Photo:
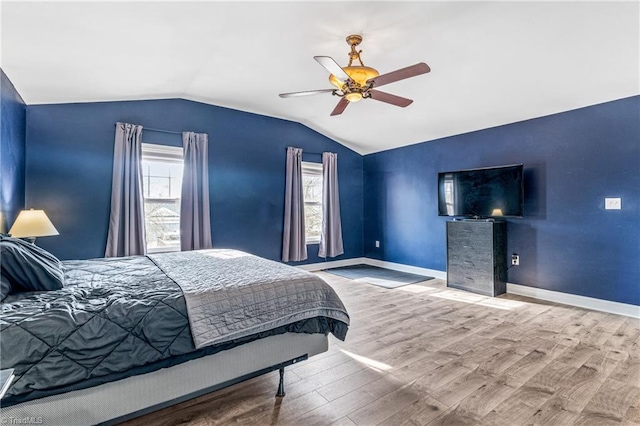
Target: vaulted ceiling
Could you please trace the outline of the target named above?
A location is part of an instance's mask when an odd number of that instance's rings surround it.
[[[69,2],[2,2],[1,65],[28,104],[57,103],[168,98],[183,98],[300,122],[363,154],[528,119],[640,94],[639,2],[534,2],[459,2]],[[341,116],[328,116],[339,99],[329,94],[282,100],[278,93],[329,88],[328,73],[312,59],[314,55],[329,55],[344,67],[348,61],[346,35],[362,34],[362,60],[383,73],[424,61],[432,68],[431,73],[385,86],[385,91],[415,100],[405,109],[370,100],[354,103]]]

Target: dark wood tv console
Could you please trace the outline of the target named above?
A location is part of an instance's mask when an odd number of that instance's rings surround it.
[[[447,286],[490,296],[496,296],[506,292],[506,222],[498,221],[470,220],[457,220],[447,222]]]

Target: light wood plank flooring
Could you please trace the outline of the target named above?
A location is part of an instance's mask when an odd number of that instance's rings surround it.
[[[336,289],[351,315],[352,323],[345,343],[331,337],[329,351],[286,369],[286,398],[274,398],[279,374],[275,372],[130,421],[126,425],[210,425],[227,424],[268,425],[553,425],[640,425],[640,320],[533,300],[513,295],[490,298],[447,288],[442,280],[434,280],[390,290],[320,272],[321,276]]]

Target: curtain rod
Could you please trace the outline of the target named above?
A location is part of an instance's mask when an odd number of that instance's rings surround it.
[[[142,126],[143,127],[143,131],[145,130],[159,132],[173,134],[182,135],[182,132],[173,131],[169,130],[159,129]],[[116,122],[117,125],[120,122]]]
[[[169,130],[160,129],[144,127],[143,125],[143,131],[145,130],[159,132],[171,134],[182,135],[184,132],[173,131]]]
[[[312,152],[303,150],[303,154],[309,154],[320,155],[323,153],[321,152]],[[285,152],[287,149],[287,147],[285,147]]]

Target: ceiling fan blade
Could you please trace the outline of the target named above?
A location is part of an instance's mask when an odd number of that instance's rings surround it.
[[[419,63],[414,65],[384,74],[378,76],[368,80],[367,83],[373,83],[373,87],[378,87],[401,80],[409,78],[430,72],[430,67],[425,63]]]
[[[319,89],[321,90],[303,91],[299,92],[283,93],[278,95],[282,98],[284,98],[299,97],[313,95],[324,93],[330,93],[334,91],[336,89]]]
[[[343,112],[349,104],[350,103],[347,99],[343,97],[338,103],[330,115],[333,116],[338,115],[343,113]]]
[[[345,82],[351,78],[346,74],[346,73],[331,57],[325,56],[314,56],[315,60],[332,74],[336,77],[343,82]]]
[[[403,108],[411,104],[413,100],[405,98],[384,92],[373,89],[369,91],[371,98],[379,101],[391,104],[396,106],[403,107]]]

